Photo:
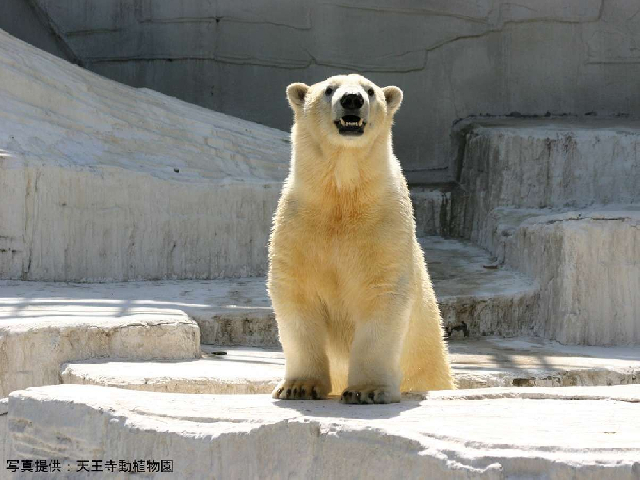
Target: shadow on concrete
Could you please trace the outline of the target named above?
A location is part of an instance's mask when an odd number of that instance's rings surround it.
[[[398,417],[404,412],[418,408],[420,406],[420,402],[416,400],[403,400],[399,403],[390,404],[368,405],[353,405],[341,404],[338,397],[336,396],[325,400],[277,400],[273,402],[274,406],[284,409],[294,410],[307,417],[350,419],[360,419],[365,420],[382,419],[386,419]]]

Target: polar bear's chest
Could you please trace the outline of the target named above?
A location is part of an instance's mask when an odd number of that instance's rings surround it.
[[[323,232],[316,230],[316,234],[311,236],[301,245],[299,261],[295,263],[298,269],[304,270],[300,276],[306,279],[308,286],[316,291],[319,296],[326,299],[335,299],[351,295],[355,292],[365,292],[381,282],[387,282],[384,278],[391,265],[397,262],[397,255],[392,244],[381,240],[379,236],[365,230],[359,233],[349,232]]]

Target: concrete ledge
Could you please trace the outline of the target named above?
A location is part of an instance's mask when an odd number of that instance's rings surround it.
[[[535,284],[522,275],[497,264],[487,251],[464,241],[433,236],[425,236],[420,239],[441,310],[446,331],[450,336],[517,335],[529,332],[530,319],[536,316],[538,291]],[[198,312],[193,318],[198,322],[202,333],[202,342],[206,344],[275,347],[279,346],[277,326],[264,286],[264,279],[243,279],[228,290],[238,302],[232,307]]]
[[[464,389],[491,387],[524,387],[601,386],[640,383],[640,347],[617,347],[613,348],[593,347],[571,347],[552,342],[528,338],[513,339],[486,337],[479,339],[453,340],[449,342],[450,359],[458,387]],[[97,385],[147,391],[201,394],[243,394],[270,393],[284,374],[284,355],[280,350],[241,347],[230,347],[203,345],[203,359],[165,362],[129,362],[114,360],[100,360],[66,363],[61,370],[62,383]]]
[[[270,394],[284,375],[284,356],[281,351],[246,347],[218,347],[203,345],[203,358],[198,360],[151,362],[131,362],[115,360],[65,363],[61,368],[61,383],[70,384],[96,385],[142,391],[197,394]],[[214,355],[209,352],[224,352],[226,355]]]
[[[113,298],[98,297],[79,286],[71,287],[52,284],[32,284],[2,282],[2,295],[0,302],[0,396],[25,387],[60,383],[59,370],[61,364],[68,361],[101,357],[117,357],[135,360],[152,359],[176,359],[197,358],[200,354],[200,341],[198,325],[182,311],[142,302],[123,302]]]
[[[461,191],[454,195],[453,217],[456,231],[466,238],[476,239],[482,232],[486,218],[493,209],[500,207],[523,208],[584,208],[592,205],[625,204],[640,203],[640,159],[636,154],[640,141],[640,120],[601,118],[593,119],[568,117],[528,119],[519,118],[471,119],[459,123],[453,136],[459,139],[460,163],[457,167]]]
[[[532,320],[537,314],[537,299],[538,291],[536,285],[524,276],[500,264],[485,250],[465,241],[434,236],[428,236],[420,239],[429,271],[439,303],[445,328],[450,337],[471,336],[502,335],[510,336],[528,334]]]
[[[173,459],[174,472],[183,478],[338,478],[397,478],[400,471],[403,478],[502,478],[547,476],[551,478],[634,479],[640,472],[640,418],[637,414],[640,386],[591,388],[539,389],[522,397],[526,389],[507,389],[489,399],[459,392],[447,398],[447,392],[428,396],[426,400],[406,400],[398,404],[378,406],[346,406],[335,401],[274,401],[269,396],[159,394],[93,386],[59,385],[14,392],[9,399],[9,429],[17,458],[57,458],[64,462],[75,462],[77,458],[122,459]]]
[[[491,387],[546,387],[599,386],[640,384],[640,347],[606,347],[561,345],[557,342],[528,337],[505,338],[495,337],[482,337],[484,338],[449,342],[452,366],[459,388],[464,389]]]
[[[540,285],[539,315],[531,319],[531,333],[568,344],[608,345],[640,345],[640,330],[637,323],[640,318],[640,298],[637,294],[640,290],[640,205],[603,207],[559,213],[541,210],[534,212],[526,210],[518,217],[518,210],[502,209],[495,211],[493,241],[505,263],[532,278]]]

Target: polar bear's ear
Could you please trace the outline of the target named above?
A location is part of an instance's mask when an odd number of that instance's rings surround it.
[[[401,89],[395,86],[387,86],[382,89],[384,94],[387,105],[388,113],[391,114],[395,113],[399,107],[402,101],[403,97],[403,93]]]
[[[288,100],[292,108],[295,110],[302,107],[304,104],[306,94],[309,88],[309,86],[303,83],[293,83],[288,86],[286,92]]]

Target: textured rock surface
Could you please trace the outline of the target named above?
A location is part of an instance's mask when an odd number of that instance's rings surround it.
[[[413,205],[416,224],[416,232],[418,237],[425,236],[438,236],[447,235],[451,220],[451,185],[446,184],[441,186],[425,187],[418,186],[410,188],[410,195]]]
[[[250,278],[189,281],[127,282],[91,284],[81,283],[0,281],[0,311],[5,320],[19,320],[26,307],[42,316],[58,314],[59,308],[72,309],[72,315],[76,317],[96,309],[105,317],[117,318],[132,311],[140,310],[184,320],[186,315],[200,325],[203,343],[258,345],[277,345],[277,331],[272,309],[266,291],[265,279],[261,277]]]
[[[479,339],[453,340],[449,342],[450,358],[459,389],[493,387],[529,387],[538,386],[553,387],[632,384],[640,382],[640,347],[619,347],[613,348],[564,346],[557,343],[529,338],[508,339],[492,337]],[[163,362],[128,362],[99,360],[88,362],[75,362],[64,365],[61,370],[62,383],[89,384],[159,392],[227,394],[270,393],[284,374],[284,356],[281,351],[269,349],[204,345],[203,351],[204,358],[199,360]]]
[[[187,361],[149,362],[98,361],[69,363],[62,366],[61,372],[62,383],[96,385],[124,388],[134,390],[161,392],[200,394],[242,394],[271,393],[284,374],[284,356],[281,351],[257,348],[241,347],[217,347],[204,345],[202,359]],[[226,352],[225,356],[206,352]]]
[[[284,99],[284,86],[294,81],[312,83],[339,72],[359,71],[380,85],[396,84],[405,91],[405,102],[399,112],[394,132],[395,149],[409,177],[422,182],[440,181],[448,175],[451,123],[472,114],[544,113],[640,113],[636,84],[640,73],[640,54],[636,47],[640,38],[640,18],[634,1],[572,0],[517,2],[510,0],[480,0],[472,2],[444,0],[405,0],[394,2],[377,0],[303,1],[293,4],[270,0],[233,1],[155,0],[124,9],[122,0],[75,0],[72,8],[57,0],[32,0],[49,15],[74,53],[93,71],[128,84],[148,87],[216,110],[288,130],[292,117]]]
[[[531,320],[537,314],[537,289],[535,284],[522,275],[500,265],[484,250],[465,241],[429,236],[420,239],[430,274],[440,306],[444,324],[448,334],[453,336],[506,335],[515,335],[529,332]]]
[[[196,323],[183,312],[169,306],[131,300],[127,302],[111,297],[98,297],[80,285],[73,287],[65,285],[18,282],[16,287],[12,282],[2,281],[0,292],[0,397],[12,391],[28,387],[58,383],[60,365],[67,361],[101,357],[113,357],[133,359],[178,359],[195,358],[200,355],[199,330]]]
[[[463,156],[457,166],[460,185],[464,194],[452,197],[459,202],[455,207],[454,220],[462,235],[490,248],[486,230],[488,216],[498,207],[527,209],[562,208],[583,208],[594,205],[623,204],[640,203],[640,157],[636,154],[640,143],[640,121],[624,119],[568,119],[471,119],[456,125],[457,136]]]
[[[0,278],[67,281],[97,281],[170,278],[208,278],[265,274],[266,244],[282,181],[288,172],[289,146],[286,133],[200,108],[148,90],[137,90],[105,79],[19,41],[0,31],[0,208]]]
[[[507,338],[486,337],[479,339],[469,339],[461,341],[450,340],[451,362],[460,389],[491,387],[545,387],[600,386],[640,383],[640,347],[613,347],[571,346],[529,337]]]
[[[59,385],[14,392],[9,399],[9,428],[17,458],[57,458],[69,464],[79,458],[120,459],[173,459],[174,471],[183,478],[338,478],[396,478],[400,471],[403,478],[506,478],[546,476],[552,478],[635,479],[640,471],[639,415],[640,386],[595,388],[483,390],[429,395],[426,400],[405,400],[399,404],[368,406],[344,406],[335,401],[275,401],[265,395],[191,395],[151,393],[84,385]]]
[[[640,160],[637,153],[640,142],[640,122],[620,119],[577,120],[569,119],[473,119],[459,124],[457,132],[461,156],[459,189],[452,193],[451,230],[480,244],[494,254],[498,263],[509,266],[531,278],[540,288],[536,314],[527,318],[527,333],[572,344],[611,345],[640,344],[640,300],[636,293],[640,287]]]
[[[530,318],[530,333],[566,343],[601,345],[640,344],[640,300],[636,294],[640,287],[640,204],[620,206],[613,205],[573,211],[565,211],[498,208],[493,210],[488,222],[487,236],[499,260],[533,279],[540,285],[538,315]]]
[[[532,325],[536,334],[570,344],[613,345],[640,344],[640,224],[640,204],[635,210],[582,211],[538,217],[526,221],[516,230],[513,241],[506,247],[505,256],[507,262],[537,279],[540,285],[540,316]]]

